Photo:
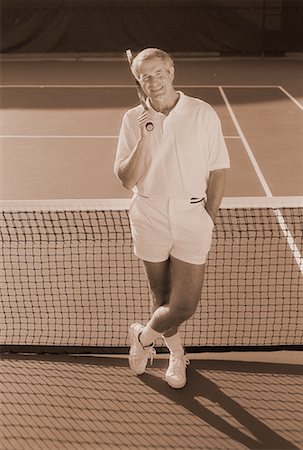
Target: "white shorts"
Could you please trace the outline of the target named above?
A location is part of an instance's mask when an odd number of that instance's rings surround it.
[[[193,264],[204,264],[211,246],[212,231],[214,225],[212,220],[204,206],[204,201],[195,200],[195,203],[190,203],[194,200],[186,199],[154,199],[135,195],[132,201],[129,212],[132,235],[134,243],[134,251],[136,256],[144,261],[153,262],[162,262],[168,259],[170,255],[180,260]]]

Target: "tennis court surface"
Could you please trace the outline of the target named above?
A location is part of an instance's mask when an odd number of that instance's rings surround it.
[[[2,444],[5,449],[211,449],[303,449],[302,418],[302,319],[303,315],[302,262],[302,126],[302,92],[294,82],[301,70],[297,60],[176,60],[178,89],[210,102],[219,114],[232,161],[225,197],[217,220],[200,307],[194,317],[182,330],[191,361],[187,387],[177,392],[168,387],[163,379],[168,356],[159,347],[158,357],[142,377],[131,375],[125,354],[128,350],[127,327],[135,320],[146,321],[149,313],[148,287],[141,266],[133,254],[128,218],[129,193],[120,186],[111,171],[122,113],[137,102],[124,60],[14,61],[8,59],[2,63],[1,110],[2,131],[1,236],[3,263],[1,267],[1,338],[2,350],[1,375],[2,393],[1,422]],[[284,73],[282,81],[276,74]],[[285,73],[291,78],[287,85]]]
[[[54,356],[48,357],[8,357],[2,360],[1,367],[2,401],[2,448],[29,449],[176,449],[295,449],[302,448],[302,431],[300,418],[302,413],[302,367],[298,365],[263,362],[245,362],[238,360],[215,360],[210,358],[190,361],[187,386],[179,392],[169,388],[162,378],[166,360],[156,360],[152,368],[139,378],[130,373],[126,359]]]

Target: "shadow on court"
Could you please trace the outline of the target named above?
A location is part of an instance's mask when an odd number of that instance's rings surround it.
[[[138,105],[138,101],[135,88],[130,85],[122,88],[118,86],[114,87],[93,86],[89,88],[85,86],[71,87],[67,85],[49,87],[46,85],[39,88],[29,86],[25,87],[9,87],[2,89],[1,96],[1,108],[4,110],[16,109],[27,110],[32,109],[55,110],[62,109],[75,110],[79,109],[92,110],[96,109],[101,110],[122,109],[122,111]],[[290,101],[282,91],[276,86],[269,86],[265,88],[255,89],[248,88],[244,85],[235,87],[225,87],[228,96],[232,96],[233,105],[267,103],[272,104],[277,101],[282,102],[286,100]],[[220,106],[224,106],[224,102],[217,86],[180,86],[176,84],[176,89],[182,91],[188,95],[202,99],[214,107]],[[295,111],[298,107],[294,106]]]
[[[39,89],[34,87],[16,88],[12,87],[3,89],[1,93],[1,106],[3,110],[15,109],[28,110],[26,109],[40,110],[38,109],[49,110],[66,109],[71,110],[80,109],[93,110],[95,109],[108,111],[114,109],[125,110],[138,105],[138,98],[134,87],[126,87],[122,88],[116,87],[95,87],[89,88],[84,86],[82,87],[50,87],[44,86]],[[209,88],[205,88],[189,87],[180,89],[185,93],[194,97],[200,98],[214,106],[219,105],[223,106],[224,102],[218,88],[216,86]],[[275,96],[279,95],[277,88],[268,90],[272,91],[270,99],[275,101]],[[267,90],[262,89],[266,97]],[[267,100],[264,96],[262,100]]]
[[[94,379],[93,372],[100,379],[99,396],[99,415],[106,414],[106,407],[102,401],[103,396],[102,391],[107,395],[118,395],[122,402],[125,395],[131,403],[124,403],[125,413],[132,410],[134,402],[139,399],[138,409],[143,408],[148,423],[148,411],[151,407],[151,419],[162,422],[161,415],[156,419],[153,410],[161,405],[170,405],[172,411],[187,411],[186,415],[197,424],[197,420],[201,419],[200,448],[208,448],[207,436],[203,437],[203,427],[214,433],[219,432],[223,438],[234,441],[235,448],[261,449],[291,450],[300,449],[280,433],[283,429],[289,437],[289,429],[294,430],[294,437],[297,428],[296,411],[300,406],[298,397],[300,381],[298,377],[303,374],[303,366],[287,364],[210,360],[192,360],[188,370],[188,383],[184,389],[176,390],[169,387],[163,379],[168,359],[156,359],[143,376],[134,377],[129,370],[127,358],[55,355],[3,355],[3,360],[37,363],[45,362],[56,363],[52,370],[57,373],[59,363],[67,363],[66,367],[77,375],[83,372],[86,381]],[[170,413],[169,424],[174,420],[174,414]],[[135,426],[141,428],[142,424],[133,422]],[[298,444],[298,435],[294,439]],[[59,372],[56,380],[60,380]],[[95,379],[94,386],[98,383]],[[258,413],[259,418],[253,413]],[[148,398],[148,404],[144,401]]]
[[[298,447],[285,439],[250,413],[239,403],[222,391],[217,384],[212,381],[206,376],[200,373],[199,370],[221,370],[233,372],[237,372],[297,375],[303,373],[303,368],[299,366],[257,363],[226,362],[192,361],[188,371],[188,382],[185,388],[179,391],[171,389],[164,380],[150,373],[145,373],[141,378],[146,384],[159,393],[182,406],[205,422],[214,428],[250,449],[298,449]],[[210,400],[213,404],[217,404],[247,430],[254,438],[243,432],[218,415],[211,411],[200,402],[198,398]]]

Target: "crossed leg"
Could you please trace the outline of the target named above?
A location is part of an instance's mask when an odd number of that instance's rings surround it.
[[[177,332],[179,325],[185,321],[193,315],[196,309],[201,296],[201,291],[203,283],[205,268],[205,264],[198,265],[186,263],[171,256],[167,261],[159,263],[153,263],[144,261],[145,270],[149,281],[153,303],[153,313],[149,323],[150,327],[157,332],[167,337],[173,336]]]
[[[150,320],[146,326],[136,323],[130,326],[130,336],[131,346],[129,356],[129,362],[131,370],[138,375],[144,373],[148,359],[153,357],[154,351],[153,344],[158,337],[164,336],[164,341],[170,352],[169,365],[165,375],[167,383],[172,387],[178,389],[183,387],[186,383],[186,367],[189,362],[185,356],[178,332],[178,327],[193,315],[200,300],[205,268],[205,264],[197,265],[187,263],[171,256],[167,261],[160,263],[143,262],[149,282],[153,304],[153,312]]]

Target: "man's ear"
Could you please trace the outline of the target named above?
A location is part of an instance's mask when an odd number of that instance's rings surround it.
[[[172,81],[174,80],[175,75],[175,71],[174,66],[171,66],[169,69],[170,76]]]

